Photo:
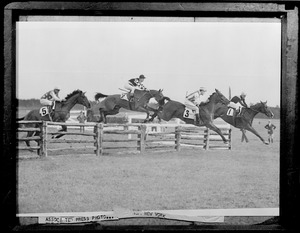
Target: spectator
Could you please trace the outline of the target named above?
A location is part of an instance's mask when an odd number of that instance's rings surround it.
[[[269,120],[267,125],[264,127],[267,129],[269,137],[268,135],[268,139],[269,143],[273,143],[273,137],[274,131],[276,128],[276,126],[271,123],[271,120]]]
[[[80,123],[85,123],[85,122],[87,118],[85,115],[86,114],[82,111],[81,111],[77,118],[77,119],[79,122]],[[80,132],[84,132],[84,126],[80,126]]]

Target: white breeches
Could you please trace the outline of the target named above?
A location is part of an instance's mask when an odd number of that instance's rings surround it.
[[[197,113],[198,115],[199,113],[199,109],[194,103],[187,99],[185,99],[185,103],[184,101],[185,106],[191,109]]]
[[[136,88],[135,87],[128,84],[125,84],[124,87],[125,89],[131,91],[133,93]]]
[[[53,101],[45,99],[40,99],[40,103],[43,105],[50,106],[52,105]]]
[[[239,103],[230,102],[228,105],[228,106],[237,110],[240,110],[244,107]]]

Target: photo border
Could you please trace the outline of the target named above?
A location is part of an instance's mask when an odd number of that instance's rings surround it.
[[[238,226],[227,225],[211,226],[197,226],[180,229],[186,230],[190,229],[209,230],[261,230],[265,231],[276,230],[289,230],[297,228],[300,217],[298,208],[300,200],[299,193],[299,155],[299,147],[296,140],[299,132],[298,121],[298,105],[297,101],[298,91],[299,45],[299,2],[293,1],[257,1],[235,0],[236,1],[184,2],[105,2],[100,1],[78,2],[65,2],[40,1],[20,2],[6,1],[6,5],[3,5],[4,21],[3,39],[4,69],[3,92],[2,125],[2,162],[5,168],[3,172],[4,190],[2,209],[6,209],[5,216],[2,220],[9,230],[19,226],[16,216],[17,203],[16,196],[16,163],[16,113],[17,106],[16,93],[16,23],[21,15],[25,15],[96,16],[161,16],[184,17],[188,16],[197,17],[246,17],[265,18],[276,17],[281,19],[282,30],[281,37],[281,90],[280,139],[280,188],[279,219],[276,224],[255,226],[248,225]],[[146,226],[142,229],[159,230],[169,230],[173,228],[164,226]],[[110,229],[122,230],[127,228],[123,226],[115,226]],[[42,225],[38,227],[45,229]]]

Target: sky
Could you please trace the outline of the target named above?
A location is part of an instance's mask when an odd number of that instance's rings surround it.
[[[86,92],[87,97],[92,101],[96,92],[107,94],[118,94],[129,79],[138,77],[142,73],[146,78],[143,84],[149,89],[163,89],[163,94],[177,101],[183,101],[186,93],[190,93],[203,86],[207,88],[206,99],[217,87],[225,96],[229,97],[229,87],[231,91],[231,96],[238,95],[242,92],[247,93],[246,102],[255,104],[260,101],[268,101],[268,106],[275,106],[280,105],[280,78],[281,26],[280,21],[260,22],[254,21],[250,22],[206,21],[198,21],[193,18],[184,22],[172,21],[161,22],[137,21],[77,21],[19,21],[17,27],[17,97],[21,99],[39,98],[46,92],[57,86],[61,89],[60,96],[64,97],[73,91],[79,89]]]

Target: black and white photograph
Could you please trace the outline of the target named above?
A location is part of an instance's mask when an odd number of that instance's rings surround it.
[[[225,19],[188,18],[96,17],[75,21],[36,21],[29,17],[17,24],[17,94],[19,102],[18,117],[27,123],[28,133],[25,124],[20,133],[20,148],[27,150],[19,150],[19,213],[86,212],[122,210],[135,210],[156,211],[175,210],[185,216],[184,210],[215,209],[236,209],[235,215],[247,213],[247,209],[260,209],[278,215],[279,195],[279,132],[280,126],[280,69],[281,25],[278,19],[259,21],[250,19],[232,22]],[[35,126],[42,131],[32,132],[32,121],[37,121]],[[32,156],[43,157],[37,160],[28,160]],[[275,133],[272,138],[268,136],[268,131]],[[28,137],[36,137],[35,141],[29,141]],[[46,126],[41,126],[43,121],[48,121]],[[61,128],[58,122],[64,122]],[[101,122],[101,126],[94,125]],[[80,128],[77,123],[83,124]]]
[[[65,13],[61,5],[55,3],[45,8],[60,10],[53,15],[51,10],[43,12],[39,5],[25,5],[13,25],[13,48],[11,53],[5,53],[5,60],[12,54],[11,72],[15,78],[5,78],[5,86],[12,86],[13,100],[8,99],[8,94],[4,93],[5,99],[4,109],[13,109],[15,146],[16,180],[16,216],[21,227],[32,226],[99,226],[103,227],[124,226],[228,226],[256,226],[282,223],[278,219],[286,212],[285,205],[288,195],[287,180],[292,178],[284,173],[293,167],[292,152],[293,135],[286,133],[295,131],[293,119],[295,94],[294,77],[298,56],[292,52],[298,39],[290,21],[297,21],[293,9],[262,5],[268,14],[264,17],[256,3],[252,6],[228,4],[228,9],[222,5],[213,6],[202,4],[204,15],[194,13],[192,6],[198,9],[198,4],[182,5],[183,15],[178,14],[176,5],[162,4],[162,9],[170,10],[168,14],[161,12],[155,3],[146,6],[138,5],[92,5],[105,10],[90,14],[79,11],[88,7],[69,4],[76,10]],[[4,112],[4,126],[9,125],[8,112]],[[136,9],[146,9],[145,12],[131,13]],[[230,17],[226,12],[240,10]],[[15,108],[8,107],[8,101],[15,104]],[[19,9],[17,4],[6,9]],[[33,7],[33,11],[26,14],[27,8]],[[209,15],[210,9],[216,10],[214,14]],[[5,77],[10,70],[6,68]]]

